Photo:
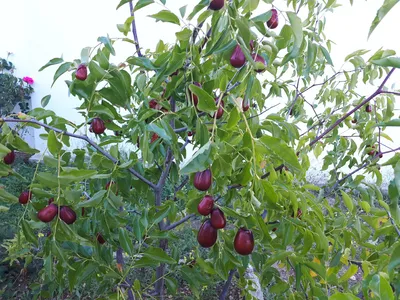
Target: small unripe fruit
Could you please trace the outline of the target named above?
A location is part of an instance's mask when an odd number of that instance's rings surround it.
[[[15,159],[15,153],[13,149],[12,151],[5,156],[4,156],[3,160],[5,164],[9,165],[14,163]]]
[[[234,247],[237,253],[241,254],[242,255],[247,255],[251,254],[254,248],[254,239],[252,231],[242,227],[238,231],[235,237],[234,242]]]
[[[261,55],[253,53],[252,56],[253,60],[256,62],[257,66],[258,67],[254,70],[259,73],[260,73],[264,71],[267,65],[265,60]]]
[[[208,219],[204,221],[199,230],[197,238],[198,242],[202,247],[207,248],[212,247],[215,243],[217,239],[217,229],[214,228],[211,224],[210,220]]]
[[[210,169],[207,169],[201,172],[198,172],[195,174],[193,183],[196,188],[201,191],[205,191],[209,189],[212,183],[212,173]]]
[[[212,209],[210,221],[212,226],[217,229],[223,229],[226,225],[226,219],[224,215],[223,211],[218,208]]]
[[[210,214],[214,206],[214,201],[212,197],[208,195],[206,195],[201,201],[198,206],[198,212],[202,215],[206,216]]]
[[[93,133],[97,134],[101,134],[105,132],[106,128],[104,122],[104,121],[99,118],[94,118],[92,121],[90,128],[91,128]]]
[[[87,79],[87,69],[86,65],[82,64],[80,65],[79,65],[75,75],[76,77],[76,79],[83,81]]]
[[[57,215],[58,209],[57,205],[56,205],[52,203],[51,204],[44,208],[39,211],[37,215],[38,219],[43,222],[47,223],[52,221],[55,217]]]
[[[29,191],[24,191],[20,194],[19,199],[19,203],[22,204],[27,204],[31,198],[32,196],[31,192]]]
[[[60,219],[64,221],[67,224],[73,224],[76,220],[76,215],[75,211],[71,209],[71,208],[67,206],[64,206],[60,208]]]

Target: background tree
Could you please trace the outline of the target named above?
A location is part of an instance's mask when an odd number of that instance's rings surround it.
[[[134,40],[99,37],[97,47],[83,49],[80,59],[69,62],[55,57],[41,69],[60,64],[53,80],[70,71],[73,78],[66,82],[70,92],[83,101],[76,111],[85,117],[83,124],[75,124],[44,108],[35,108],[29,114],[3,118],[0,149],[4,164],[0,164],[2,176],[12,174],[13,150],[34,151],[8,127],[11,123],[45,129],[47,148],[42,157],[45,164],[56,169],[56,173],[36,172],[33,181],[19,197],[0,189],[0,198],[26,205],[24,216],[20,219],[21,231],[8,249],[10,257],[23,257],[27,263],[35,259],[43,260],[40,294],[45,297],[76,289],[89,277],[99,281],[108,298],[164,297],[175,292],[178,284],[173,275],[179,274],[189,285],[194,295],[198,296],[202,287],[217,279],[227,280],[220,299],[225,297],[233,276],[237,274],[244,295],[249,296],[252,287],[243,275],[249,265],[253,266],[263,287],[270,286],[271,292],[281,299],[351,299],[360,293],[366,298],[394,299],[400,290],[399,269],[400,261],[399,158],[397,154],[380,165],[379,159],[399,150],[385,148],[382,139],[391,139],[384,131],[386,127],[400,125],[399,119],[394,119],[394,99],[400,92],[388,89],[386,84],[400,63],[393,50],[379,50],[371,56],[364,49],[348,55],[342,69],[334,69],[330,55],[331,41],[324,35],[325,13],[334,9],[336,2],[290,1],[286,5],[274,2],[202,0],[188,15],[183,5],[178,16],[167,9],[165,0],[157,1],[164,8],[152,18],[181,26],[174,46],[159,42],[154,52],[141,50],[133,14],[154,1],[141,0],[135,2],[122,0],[117,8],[129,4],[131,17],[117,27],[126,37],[132,27]],[[174,230],[188,221],[208,214],[196,235],[200,245],[210,250],[194,249],[194,260],[182,262],[179,249],[168,247],[175,237]],[[321,189],[305,180],[312,152],[316,157],[323,155],[324,168],[330,172],[329,184]],[[109,62],[115,54],[114,44],[123,42],[136,47],[136,53],[118,65]],[[389,198],[385,201],[379,188],[381,181],[380,166],[394,167],[395,177],[389,187]],[[151,285],[129,280],[131,272],[143,268],[153,272]],[[287,103],[284,109],[275,112],[269,102],[272,97]],[[70,149],[70,138],[83,140],[88,146],[83,149]],[[385,4],[374,22],[372,30],[392,6]],[[364,279],[353,286],[347,281],[360,270]],[[377,89],[370,95],[363,95],[363,84],[375,85]],[[275,266],[289,270],[289,279],[284,281]],[[361,171],[376,176],[375,184],[365,181]],[[254,16],[253,11],[260,5],[266,6],[264,14]],[[42,101],[43,107],[52,99],[47,95]],[[195,188],[181,191],[188,183]],[[191,143],[195,154],[185,149]],[[196,27],[189,25],[197,17]],[[168,182],[174,189],[165,189]]]

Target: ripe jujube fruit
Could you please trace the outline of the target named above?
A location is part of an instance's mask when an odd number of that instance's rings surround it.
[[[234,242],[234,247],[237,253],[241,254],[242,255],[247,255],[251,254],[254,248],[254,239],[252,231],[243,227],[238,230],[238,231],[235,237]]]
[[[225,3],[225,0],[212,0],[209,6],[210,9],[213,10],[219,10],[223,8]]]
[[[56,205],[52,203],[46,207],[40,210],[37,215],[38,219],[43,222],[47,223],[52,221],[55,217],[57,215],[58,209],[57,205]]]
[[[217,239],[217,229],[214,228],[211,224],[210,219],[208,219],[204,221],[199,230],[197,238],[198,242],[202,247],[207,248],[212,247],[215,243]]]
[[[62,206],[60,209],[60,219],[64,221],[67,224],[71,224],[75,222],[76,220],[76,215],[75,211],[70,208],[71,207],[66,206]]]
[[[243,112],[249,111],[247,110],[250,108],[250,104],[248,100],[247,99],[243,99],[242,104],[242,108]]]
[[[366,108],[366,112],[369,113],[373,110],[372,109],[371,105],[367,105]]]
[[[198,97],[190,91],[190,101],[194,100],[193,101],[193,103],[196,108],[197,108],[198,102]],[[202,87],[200,83],[198,82],[194,82],[193,84],[201,88]]]
[[[149,101],[149,107],[153,109],[157,109],[158,103],[155,99],[153,99]]]
[[[156,133],[152,133],[154,134],[152,135],[150,143],[152,143],[156,141],[159,137]]]
[[[83,64],[80,64],[77,69],[75,76],[76,76],[76,79],[83,81],[87,79],[87,66]]]
[[[93,133],[98,134],[103,134],[106,129],[105,125],[103,120],[99,118],[94,118],[92,121],[90,128],[91,128]]]
[[[258,67],[254,70],[259,73],[260,73],[264,71],[266,67],[266,62],[264,58],[261,55],[254,53],[252,55],[253,60],[256,62],[257,66]]]
[[[209,189],[212,183],[212,173],[210,169],[206,169],[206,170],[199,172],[198,172],[195,174],[193,183],[196,188],[201,191],[205,191]]]
[[[235,68],[240,68],[246,63],[246,59],[244,54],[240,46],[238,45],[237,44],[234,50],[231,55],[230,60],[231,65]]]
[[[201,201],[198,205],[198,212],[202,215],[206,216],[210,214],[213,208],[214,204],[214,200],[211,195],[206,195]]]
[[[15,153],[13,149],[11,152],[4,156],[3,160],[5,164],[9,165],[13,163],[14,163],[15,159]]]
[[[224,102],[225,101],[221,100],[220,105],[218,108],[217,112],[216,113],[217,114],[216,118],[219,119],[223,116],[224,111],[223,107],[224,109]],[[216,106],[218,103],[218,99],[216,99]],[[213,116],[212,115],[213,119],[215,117],[215,112]]]
[[[101,244],[104,244],[106,241],[100,233],[97,233],[96,237],[97,241]]]
[[[31,192],[29,191],[24,191],[20,194],[19,199],[19,203],[22,204],[27,204],[31,198],[32,196]]]
[[[357,123],[357,119],[353,119],[351,122],[354,124]]]
[[[217,229],[223,229],[226,225],[226,219],[224,215],[223,211],[218,208],[212,209],[210,221],[212,226]]]
[[[273,29],[275,29],[278,25],[278,13],[276,9],[271,9],[272,14],[270,19],[267,22],[267,24],[268,28]]]

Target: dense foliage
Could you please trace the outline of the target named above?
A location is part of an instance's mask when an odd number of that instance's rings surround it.
[[[9,61],[5,59],[0,58],[0,116],[5,116],[9,115],[17,104],[18,104],[21,112],[29,112],[29,101],[34,90],[32,86],[33,81],[30,77],[19,78],[13,75],[13,71],[15,70],[15,66]]]
[[[102,35],[97,46],[83,49],[80,59],[67,61],[55,57],[41,69],[58,64],[54,80],[69,71],[72,79],[66,81],[69,91],[82,101],[76,112],[85,117],[85,122],[76,125],[51,111],[39,107],[16,119],[4,118],[0,140],[0,151],[5,163],[0,165],[0,174],[6,177],[12,169],[12,149],[35,153],[8,127],[9,123],[46,128],[47,149],[43,154],[43,162],[57,172],[37,172],[24,194],[19,197],[0,189],[0,199],[26,204],[20,232],[10,248],[10,257],[16,258],[21,251],[27,260],[41,259],[43,263],[39,293],[44,297],[78,290],[88,278],[99,281],[106,298],[164,297],[177,291],[176,274],[188,283],[194,296],[199,297],[202,288],[219,279],[227,280],[226,289],[236,273],[244,295],[250,297],[254,288],[244,275],[249,265],[253,266],[262,286],[278,299],[357,299],[355,295],[362,295],[367,299],[394,299],[400,292],[400,233],[399,228],[400,158],[395,149],[386,149],[381,140],[390,138],[385,132],[386,126],[400,126],[400,119],[394,119],[395,98],[400,92],[388,89],[387,82],[400,63],[393,50],[379,50],[372,54],[362,49],[347,56],[342,69],[335,69],[330,55],[331,41],[324,35],[325,13],[334,10],[336,1],[287,1],[288,7],[279,2],[246,0],[218,1],[202,0],[188,15],[184,5],[178,15],[166,8],[151,17],[159,21],[177,24],[176,43],[169,45],[160,40],[154,51],[140,49],[133,13],[154,2],[146,0],[133,2],[122,0],[118,7],[130,6],[132,16],[117,27],[127,36],[131,27],[135,38],[112,39]],[[181,260],[179,248],[169,247],[176,236],[173,230],[185,222],[201,217],[204,222],[198,233],[198,241],[207,251],[198,246],[193,252],[193,260]],[[307,182],[306,175],[313,155],[322,159],[331,176],[323,188]],[[136,54],[117,65],[110,62],[115,54],[116,42],[137,49]],[[389,199],[385,201],[380,190],[382,167],[394,168],[395,177],[389,187]],[[152,284],[144,284],[140,279],[130,280],[129,272],[144,268],[153,272]],[[87,142],[88,148],[68,151],[72,137]],[[211,212],[208,200],[201,201],[208,193],[215,201],[210,220],[200,216]],[[364,95],[364,84],[376,87],[371,95]],[[47,96],[41,101],[44,108],[51,101],[59,101]],[[377,180],[372,184],[364,179],[371,174]],[[361,274],[362,281],[350,281],[355,274]],[[272,107],[270,99],[279,99],[279,106]],[[188,181],[196,188],[182,190]],[[173,190],[165,189],[166,181],[175,186]],[[280,270],[287,270],[288,279],[282,277]],[[265,12],[255,16],[256,8],[260,8]],[[191,143],[195,154],[185,149]],[[197,27],[189,26],[197,16]]]

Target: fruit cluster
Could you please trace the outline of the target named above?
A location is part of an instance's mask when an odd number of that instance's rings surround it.
[[[203,197],[197,208],[200,215],[211,217],[205,220],[199,229],[197,238],[198,242],[202,247],[207,248],[211,247],[216,243],[218,235],[218,229],[223,229],[226,225],[226,219],[223,211],[219,208],[214,206],[215,202],[212,196],[208,195]],[[252,231],[242,227],[238,231],[235,237],[234,244],[234,248],[236,252],[242,255],[247,255],[251,254],[254,248],[254,239]],[[210,168],[195,174],[193,183],[196,188],[201,191],[206,191],[212,186],[212,174]]]

